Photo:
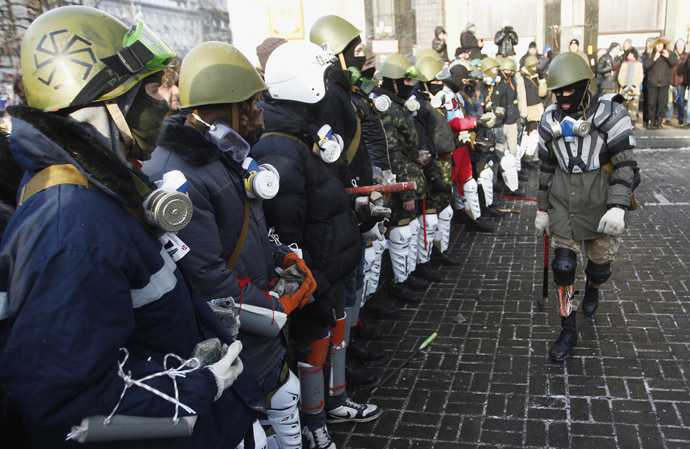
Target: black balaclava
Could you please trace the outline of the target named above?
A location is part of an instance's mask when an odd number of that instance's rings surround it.
[[[426,83],[425,83],[431,95],[435,95],[443,89],[443,84],[436,84],[430,82]]]
[[[381,87],[394,93],[401,99],[406,100],[410,96],[413,86],[406,85],[404,82],[404,79],[399,79],[395,80],[387,78],[383,78],[382,82]]]
[[[370,67],[362,71],[361,72],[362,77],[366,78],[373,79],[375,74],[376,68],[375,66],[371,67]]]
[[[583,80],[565,87],[565,88],[554,90],[559,108],[567,115],[571,115],[576,114],[579,110],[584,108],[583,100],[585,99],[589,82],[588,80]],[[576,92],[567,96],[557,94],[567,88],[574,88]],[[571,104],[568,110],[562,108],[563,104]]]
[[[349,43],[342,53],[346,63],[347,67],[355,67],[360,71],[366,61],[366,56],[355,56],[354,53],[355,48],[361,43],[361,38],[358,36]]]
[[[454,92],[459,92],[464,86],[463,79],[470,79],[470,71],[466,67],[461,64],[458,64],[450,68],[451,77],[442,81]]]
[[[147,83],[159,81],[162,76],[163,72],[158,73],[144,79],[125,117],[126,122],[129,126],[133,140],[132,147],[129,152],[129,157],[139,160],[149,160],[155,148],[160,130],[165,116],[169,110],[169,106],[166,101],[153,98],[146,92],[145,87]]]

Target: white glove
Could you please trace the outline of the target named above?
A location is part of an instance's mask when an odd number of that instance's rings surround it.
[[[384,237],[386,230],[385,226],[380,222],[379,222],[370,229],[362,234],[362,239],[366,241],[371,241],[378,240],[382,241],[386,238]]]
[[[482,115],[477,121],[477,125],[480,126],[487,128],[491,128],[495,126],[496,119],[496,115],[492,112],[487,112]]]
[[[540,234],[546,232],[550,237],[549,220],[549,216],[548,212],[538,211],[535,218],[535,227]]]
[[[222,395],[225,389],[230,387],[243,371],[243,366],[242,361],[238,358],[242,348],[242,343],[239,341],[234,341],[228,348],[224,356],[217,362],[209,366],[205,367],[211,371],[215,378],[218,387],[218,391],[214,400],[217,401]]]
[[[625,226],[624,215],[625,217],[625,210],[618,207],[612,207],[603,215],[599,223],[597,231],[601,233],[617,236],[621,235]]]

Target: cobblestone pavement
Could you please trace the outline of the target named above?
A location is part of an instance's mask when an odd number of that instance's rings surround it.
[[[377,372],[382,376],[400,364],[433,331],[440,336],[373,396],[364,391],[351,391],[354,400],[375,402],[385,411],[380,419],[371,423],[330,425],[339,448],[403,449],[408,448],[690,448],[690,273],[690,217],[690,148],[671,150],[640,150],[637,155],[644,181],[635,194],[642,207],[627,216],[627,228],[611,280],[602,289],[603,299],[593,321],[578,314],[578,346],[563,365],[548,361],[547,352],[560,330],[552,286],[547,304],[540,308],[535,302],[541,296],[544,245],[533,229],[536,203],[503,199],[503,206],[518,208],[522,212],[491,221],[498,228],[494,234],[468,233],[454,224],[452,254],[466,258],[463,267],[440,269],[444,280],[432,284],[419,305],[402,304],[402,318],[377,322],[385,333],[382,340],[370,344],[390,349],[392,360]],[[577,288],[584,292],[584,260],[579,259]],[[536,171],[531,171],[526,193],[533,196],[536,189]]]

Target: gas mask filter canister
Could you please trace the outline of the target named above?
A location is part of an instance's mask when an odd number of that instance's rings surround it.
[[[341,137],[337,134],[333,133],[332,128],[328,125],[323,125],[319,130],[317,134],[319,138],[318,143],[314,145],[314,152],[318,154],[322,160],[324,162],[328,164],[336,162],[339,158],[344,147],[344,143]]]
[[[170,172],[165,173],[162,180],[156,183],[158,188],[145,197],[143,205],[146,221],[150,224],[157,227],[166,232],[177,232],[185,227],[191,220],[193,209],[193,205],[191,200],[187,194],[187,181],[184,175],[178,169]]]
[[[591,132],[591,124],[585,120],[576,120],[568,116],[566,116],[560,123],[556,122],[552,123],[551,128],[552,136],[555,138],[563,137],[566,142],[574,142],[577,137],[585,137]]]

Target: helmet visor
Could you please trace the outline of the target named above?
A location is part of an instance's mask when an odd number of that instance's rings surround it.
[[[149,53],[139,61],[147,69],[151,71],[156,71],[165,67],[167,61],[176,56],[175,52],[152,31],[142,20],[138,20],[137,24],[130,27],[123,39],[123,46],[126,48],[133,48],[141,45],[148,50]]]

